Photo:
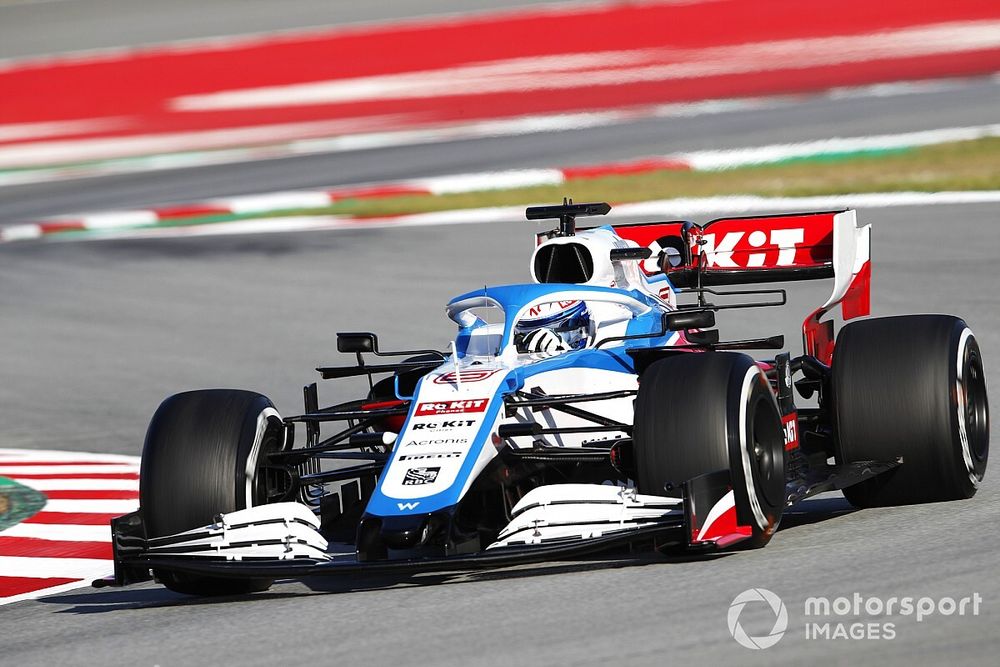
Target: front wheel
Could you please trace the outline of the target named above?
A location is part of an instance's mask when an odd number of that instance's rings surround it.
[[[864,320],[847,324],[838,335],[832,366],[833,411],[838,460],[842,463],[903,458],[899,467],[843,490],[848,500],[857,507],[885,506],[964,499],[974,495],[985,473],[989,447],[989,415],[984,366],[977,340],[963,320],[947,315],[912,315]]]
[[[260,464],[268,452],[281,450],[284,442],[284,428],[280,417],[270,400],[260,394],[239,390],[217,389],[186,392],[169,397],[157,409],[148,428],[141,461],[140,478],[140,503],[148,538],[166,536],[210,524],[218,513],[228,513],[265,503],[267,497],[266,476],[261,473]],[[177,592],[195,595],[225,595],[267,590],[272,582],[266,579],[249,580],[207,577],[158,571],[155,576],[168,588]]]
[[[730,472],[738,525],[752,526],[752,536],[746,544],[757,547],[767,544],[777,527],[785,504],[784,437],[777,404],[766,378],[752,358],[743,354],[723,352],[681,354],[655,362],[642,374],[635,406],[634,441],[639,491],[644,494],[667,495],[691,478],[721,470]]]

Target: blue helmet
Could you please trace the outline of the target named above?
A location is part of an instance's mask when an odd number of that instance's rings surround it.
[[[522,338],[534,331],[544,329],[552,332],[560,338],[565,349],[580,349],[586,346],[589,339],[591,315],[584,301],[561,301],[541,304],[531,309],[515,326],[515,334]]]

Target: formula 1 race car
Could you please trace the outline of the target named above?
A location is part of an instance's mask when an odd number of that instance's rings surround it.
[[[356,401],[320,408],[316,383],[304,387],[304,414],[283,418],[263,394],[221,389],[180,393],[163,401],[149,424],[141,463],[140,510],[112,521],[115,575],[94,585],[121,585],[155,578],[174,591],[206,595],[262,591],[278,578],[393,570],[454,570],[575,557],[617,547],[694,553],[766,545],[787,508],[819,492],[841,489],[854,506],[869,507],[970,498],[985,473],[989,443],[988,406],[983,361],[974,335],[961,319],[944,315],[914,315],[861,320],[843,325],[835,339],[831,311],[839,303],[845,321],[870,314],[870,226],[858,227],[854,210],[722,219],[701,226],[682,221],[576,228],[576,217],[607,214],[608,204],[564,204],[527,209],[528,220],[558,219],[558,229],[538,235],[531,262],[532,283],[483,288],[462,294],[446,305],[458,331],[448,350],[383,351],[374,333],[340,333],[337,351],[354,355],[356,364],[318,368],[324,379],[368,378],[368,393]],[[782,350],[783,336],[725,341],[715,326],[718,311],[785,305],[785,289],[731,289],[732,285],[833,278],[832,296],[804,320],[804,354],[753,359],[745,350]],[[320,433],[325,423],[341,424],[330,433]],[[812,407],[795,406],[796,392]]]

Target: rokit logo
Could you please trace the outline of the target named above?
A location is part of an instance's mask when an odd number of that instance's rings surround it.
[[[449,452],[445,453],[437,453],[421,454],[403,455],[399,456],[399,461],[411,461],[437,459],[445,459],[460,458],[463,454],[460,452]]]
[[[445,430],[449,430],[455,428],[463,428],[473,426],[477,420],[447,420],[439,422],[431,422],[415,423],[410,426],[414,430],[428,430],[432,431]]]
[[[455,414],[484,412],[489,399],[469,399],[467,400],[454,400],[435,402],[427,402],[419,403],[414,414],[418,417],[422,416],[433,415]]]
[[[733,268],[741,268],[736,259],[745,259],[741,267],[754,268],[767,266],[794,266],[796,262],[796,247],[804,242],[805,232],[804,227],[791,229],[775,229],[770,231],[770,239],[766,232],[757,230],[747,234],[742,231],[727,232],[719,241],[716,233],[706,233],[702,238],[702,245],[694,248],[695,252],[705,252],[708,267]],[[777,246],[777,256],[768,262],[768,253],[774,254],[774,247],[765,247],[769,242],[771,246]],[[764,252],[751,252],[761,247]],[[741,243],[745,236],[745,242]]]
[[[782,418],[786,451],[794,449],[798,447],[797,422],[797,413],[793,413]]]
[[[437,478],[440,471],[440,467],[420,467],[407,470],[401,485],[421,485],[432,484]]]
[[[433,445],[460,445],[468,443],[468,438],[437,438],[439,439],[415,440],[409,442],[404,445],[405,447]]]

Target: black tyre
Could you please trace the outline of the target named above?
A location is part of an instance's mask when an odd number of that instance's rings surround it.
[[[846,497],[857,508],[965,499],[974,495],[987,465],[990,433],[985,374],[979,346],[963,319],[944,315],[915,315],[864,320],[847,324],[839,333],[834,353],[832,379],[832,403],[838,462],[904,459],[898,468],[843,490]]]
[[[655,362],[642,374],[635,406],[634,441],[639,491],[644,494],[675,495],[684,481],[700,475],[722,470],[730,470],[740,525],[752,525],[753,534],[748,546],[764,546],[777,528],[785,503],[784,436],[776,401],[765,377],[751,357],[736,353],[711,352],[680,355]]]
[[[258,473],[258,463],[265,453],[282,448],[284,434],[280,416],[266,396],[247,391],[218,389],[187,392],[168,397],[158,408],[149,425],[142,455],[140,475],[140,502],[148,537],[158,537],[177,533],[212,523],[217,514],[231,512],[262,504],[266,497],[265,476]],[[273,581],[262,579],[248,580],[204,577],[160,571],[154,573],[166,587],[177,592],[195,595],[227,595],[266,590]]]

